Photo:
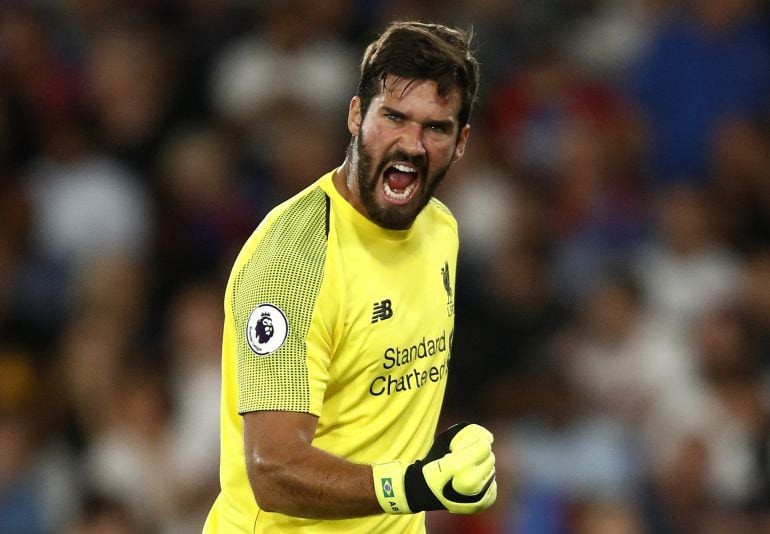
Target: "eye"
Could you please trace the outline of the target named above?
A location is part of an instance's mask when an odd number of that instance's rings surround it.
[[[404,118],[400,115],[395,113],[390,112],[392,113],[386,113],[385,117],[389,120],[393,122],[402,122]]]
[[[437,121],[433,122],[428,122],[425,126],[428,131],[436,136],[442,137],[450,135],[453,130],[453,123],[446,121]]]

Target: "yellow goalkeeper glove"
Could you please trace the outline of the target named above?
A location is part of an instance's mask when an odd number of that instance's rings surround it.
[[[399,460],[373,466],[374,486],[380,504],[385,512],[393,514],[404,514],[443,509],[459,514],[471,514],[485,510],[495,502],[497,491],[495,476],[495,458],[491,448],[493,436],[487,429],[475,424],[459,423],[437,435],[433,445],[425,458],[414,462],[405,469]]]

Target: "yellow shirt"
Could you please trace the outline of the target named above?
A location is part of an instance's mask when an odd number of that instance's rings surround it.
[[[223,340],[223,385],[221,415],[221,491],[203,528],[206,533],[272,532],[387,533],[424,532],[424,514],[375,516],[341,520],[311,520],[260,511],[251,490],[245,468],[242,413],[258,410],[281,410],[311,413],[320,418],[312,445],[356,463],[379,463],[400,459],[407,464],[425,455],[433,440],[445,390],[454,324],[454,286],[458,241],[456,221],[445,206],[433,198],[407,231],[383,230],[355,210],[336,190],[331,172],[270,212],[245,244],[234,265],[225,296],[225,326]]]

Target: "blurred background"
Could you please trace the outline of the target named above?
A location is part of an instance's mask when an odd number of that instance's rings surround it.
[[[466,155],[453,169],[438,195],[458,217],[461,235],[455,339],[444,422],[467,418],[495,430],[500,492],[496,506],[476,517],[429,514],[430,532],[551,534],[770,533],[770,7],[758,0],[2,0],[0,4],[0,532],[8,534],[197,533],[218,489],[218,427],[222,301],[228,271],[241,245],[269,209],[341,162],[349,139],[345,119],[363,47],[393,18],[473,25],[482,69],[481,94]]]

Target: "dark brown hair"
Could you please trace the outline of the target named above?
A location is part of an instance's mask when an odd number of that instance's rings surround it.
[[[367,111],[371,101],[385,86],[386,79],[390,74],[399,79],[414,80],[431,80],[437,82],[439,96],[446,97],[452,89],[458,89],[462,99],[462,105],[458,116],[460,127],[468,123],[472,108],[475,103],[479,79],[479,65],[471,49],[472,32],[431,23],[397,21],[391,23],[379,37],[366,48],[361,65],[361,74],[358,89],[363,115]]]

